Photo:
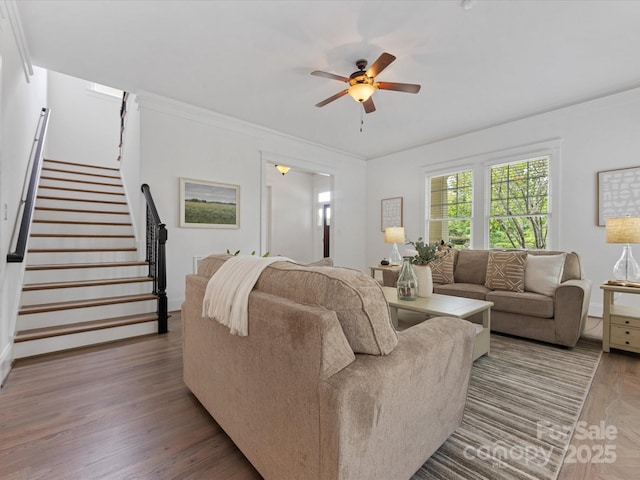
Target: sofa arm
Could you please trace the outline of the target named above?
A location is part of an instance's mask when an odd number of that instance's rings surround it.
[[[554,317],[556,332],[556,340],[558,344],[572,347],[576,345],[585,327],[592,285],[590,280],[586,279],[572,279],[564,282],[556,289],[554,301]]]
[[[387,356],[356,355],[356,361],[321,384],[321,443],[322,478],[357,479],[406,479],[411,477],[460,424],[463,414],[471,368],[475,329],[470,322],[456,318],[438,317],[416,325],[399,333],[399,345]],[[341,456],[335,461],[339,451]]]

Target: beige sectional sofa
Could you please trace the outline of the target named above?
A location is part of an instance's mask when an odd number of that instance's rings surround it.
[[[397,333],[392,326],[386,301],[378,283],[366,274],[354,270],[325,266],[307,267],[287,262],[275,262],[264,270],[249,297],[249,335],[244,337],[229,334],[229,329],[213,319],[202,318],[202,303],[208,280],[230,256],[214,255],[202,260],[198,274],[186,276],[186,298],[183,306],[184,382],[266,480],[360,479],[403,480],[410,478],[462,421],[470,371],[475,329],[469,322],[454,318],[437,318]]]
[[[491,301],[494,305],[491,310],[491,330],[570,347],[575,346],[585,326],[591,290],[591,282],[584,278],[579,255],[575,252],[545,251],[455,250],[434,268],[434,293]],[[394,285],[394,273],[387,273],[384,280],[386,285]],[[491,262],[501,256],[510,258],[500,267],[492,268],[499,261]],[[528,274],[536,269],[538,274],[530,279]],[[470,317],[473,322],[481,323],[481,318]],[[518,280],[508,279],[503,277],[512,277]],[[523,283],[517,283],[521,277]]]

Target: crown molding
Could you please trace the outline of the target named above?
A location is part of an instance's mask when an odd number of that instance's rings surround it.
[[[0,15],[4,16],[8,19],[16,44],[27,83],[30,83],[30,78],[34,73],[30,55],[17,5],[16,0],[1,0],[0,9]]]
[[[276,137],[302,145],[319,149],[353,159],[364,161],[366,158],[321,144],[310,141],[268,128],[200,107],[144,91],[135,93],[138,107],[156,111],[212,126],[232,132],[251,136],[257,138],[263,139]]]

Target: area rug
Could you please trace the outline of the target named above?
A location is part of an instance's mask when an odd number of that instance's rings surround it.
[[[473,364],[463,423],[410,480],[443,479],[485,479],[489,480],[556,479],[559,472],[601,356],[601,347],[599,343],[581,340],[575,348],[568,349],[501,335],[491,335],[491,351],[489,356],[482,357]]]

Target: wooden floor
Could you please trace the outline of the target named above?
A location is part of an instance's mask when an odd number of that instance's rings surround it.
[[[18,361],[0,393],[0,478],[17,480],[56,479],[74,480],[115,479],[227,479],[244,480],[261,478],[183,384],[180,315],[175,312],[170,320],[170,333],[163,336],[152,336],[124,342]],[[640,467],[640,356],[621,353],[604,353],[581,417],[589,425],[615,425],[618,430],[615,440],[605,442],[615,445],[616,463],[580,462],[580,458],[595,458],[598,444],[605,444],[604,440],[574,440],[574,448],[579,456],[577,464],[565,464],[558,478],[562,480],[593,479],[635,479]]]

